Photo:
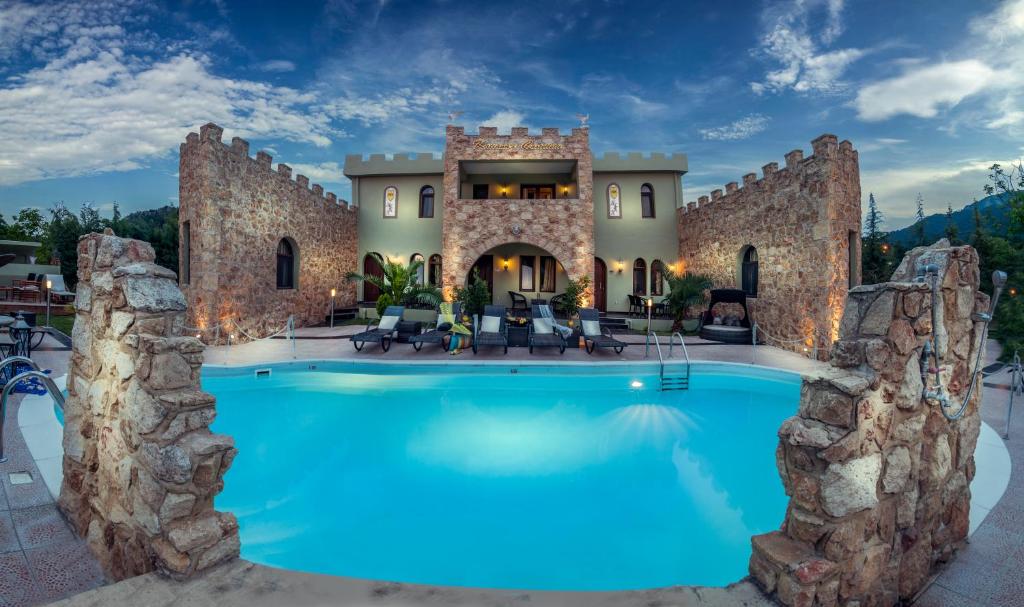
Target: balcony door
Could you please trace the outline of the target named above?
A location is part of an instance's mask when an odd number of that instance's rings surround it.
[[[555,184],[523,184],[521,187],[521,199],[551,199],[555,198]]]
[[[600,257],[595,257],[594,262],[594,300],[593,304],[595,308],[602,312],[606,311],[607,289],[607,281],[608,271],[605,263]]]

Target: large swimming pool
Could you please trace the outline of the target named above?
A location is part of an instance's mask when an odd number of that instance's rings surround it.
[[[746,576],[751,535],[779,528],[787,503],[775,466],[776,428],[798,407],[800,383],[796,375],[742,366],[694,365],[692,387],[686,392],[659,392],[657,366],[390,365],[367,363],[298,363],[274,367],[271,376],[257,379],[253,369],[204,369],[203,387],[218,397],[218,416],[212,430],[233,435],[239,451],[215,506],[238,515],[243,557],[264,564],[303,571],[401,582],[517,589],[580,590],[638,589],[671,585],[725,585]]]

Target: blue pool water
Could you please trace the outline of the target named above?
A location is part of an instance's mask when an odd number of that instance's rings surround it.
[[[779,528],[787,503],[775,466],[776,430],[797,409],[800,381],[793,375],[741,367],[696,366],[689,392],[659,392],[657,367],[470,367],[357,364],[277,366],[269,379],[256,379],[252,370],[204,370],[204,388],[218,397],[218,416],[212,430],[233,435],[239,450],[215,506],[238,515],[244,557],[263,564],[304,571],[403,582],[499,588],[565,590],[636,589],[681,584],[726,585],[746,575],[751,535]]]

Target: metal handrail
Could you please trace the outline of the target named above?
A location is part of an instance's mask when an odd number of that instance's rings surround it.
[[[33,361],[24,357],[10,357],[0,362],[0,372],[11,364],[18,362],[26,364],[34,368],[16,375],[4,386],[0,400],[0,463],[6,462],[7,458],[4,454],[4,421],[6,417],[6,404],[9,396],[16,386],[23,380],[35,377],[40,379],[42,384],[59,407],[64,411],[65,401],[63,393],[56,385],[51,377],[39,370],[38,365]]]

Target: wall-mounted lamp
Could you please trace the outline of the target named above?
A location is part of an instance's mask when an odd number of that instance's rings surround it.
[[[568,186],[562,186],[562,193],[563,195],[567,195],[569,191],[569,190]]]
[[[619,260],[617,264],[616,272],[619,274],[623,273],[625,265],[623,261]]]
[[[508,258],[504,258],[501,263],[502,265],[502,269],[504,272],[508,272],[510,264],[510,262]]]

